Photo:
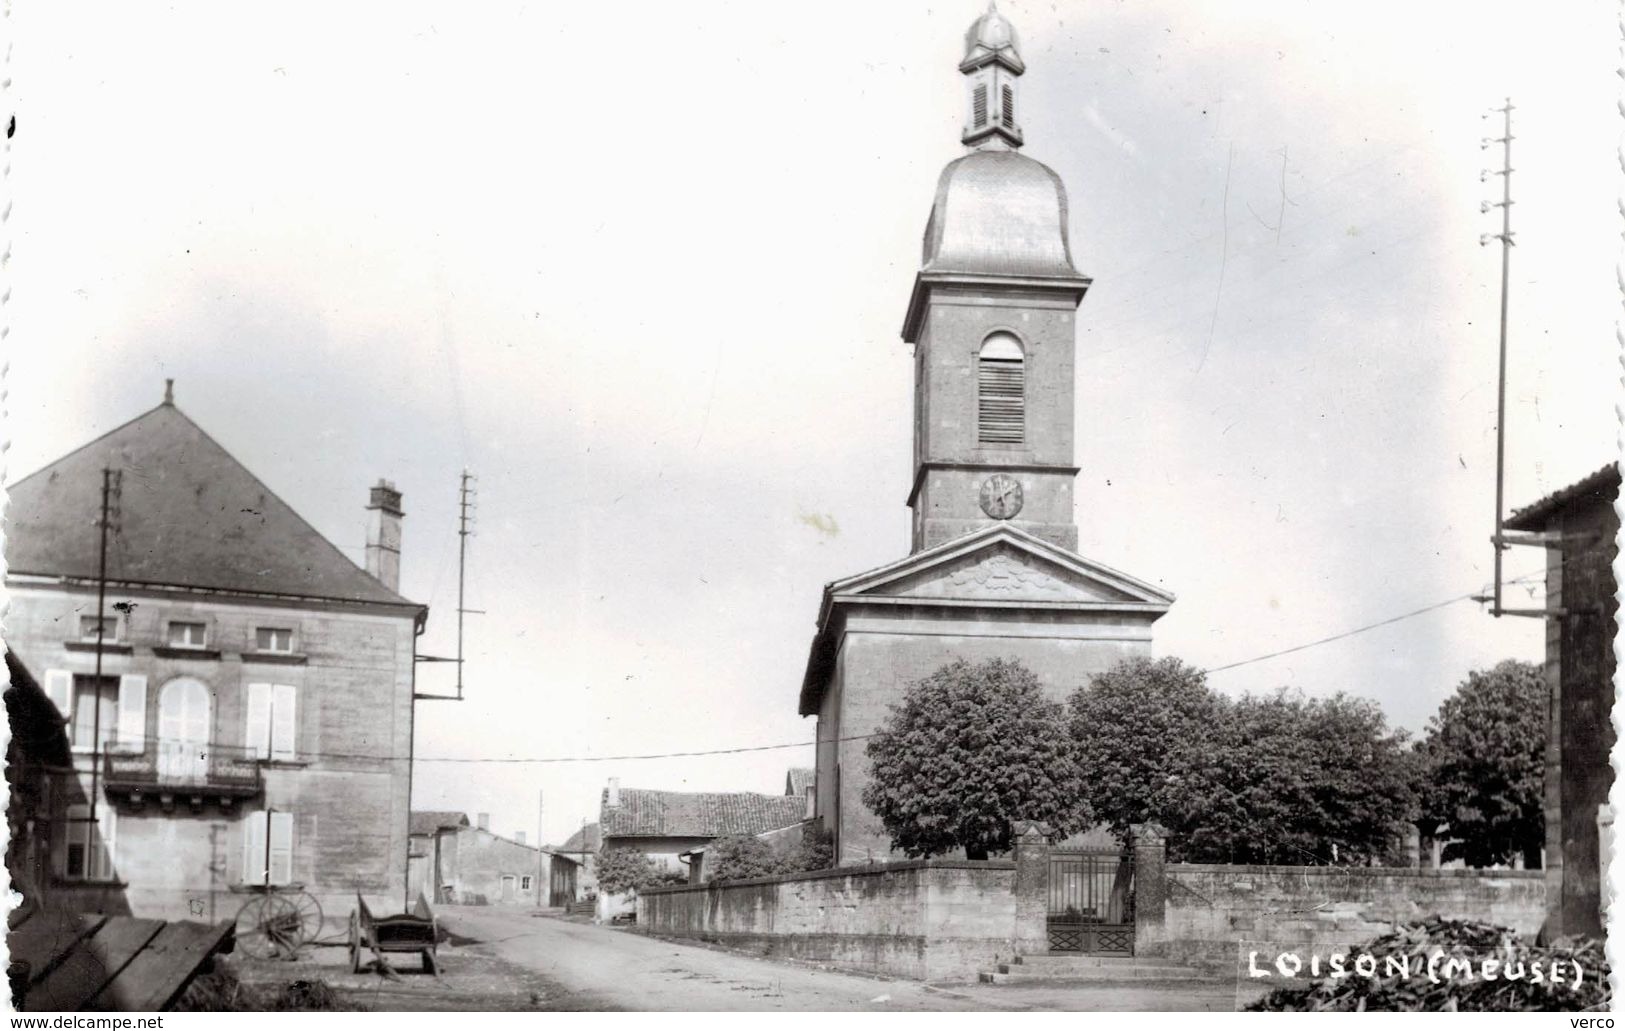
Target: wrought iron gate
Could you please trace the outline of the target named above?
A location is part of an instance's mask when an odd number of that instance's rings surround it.
[[[1053,850],[1049,861],[1047,931],[1050,951],[1132,956],[1134,945],[1134,888],[1132,855],[1115,851],[1077,850]]]

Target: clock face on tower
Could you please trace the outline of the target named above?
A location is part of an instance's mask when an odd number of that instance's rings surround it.
[[[992,476],[983,483],[980,493],[980,504],[982,509],[989,517],[997,519],[1008,519],[1014,517],[1021,510],[1023,503],[1023,493],[1021,483],[1013,477],[1002,473]]]

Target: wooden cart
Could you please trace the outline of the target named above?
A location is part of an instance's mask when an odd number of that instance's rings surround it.
[[[358,908],[350,915],[349,943],[351,972],[360,972],[363,949],[371,951],[382,972],[393,973],[383,954],[393,952],[415,952],[420,954],[423,972],[437,974],[437,951],[438,925],[427,900],[421,892],[411,912],[381,917],[375,916],[361,896],[357,895]]]

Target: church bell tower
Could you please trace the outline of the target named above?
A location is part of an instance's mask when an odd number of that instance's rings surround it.
[[[1074,513],[1074,315],[1091,281],[1073,266],[1069,243],[1067,196],[1060,178],[1046,166],[1018,152],[1025,141],[1018,120],[1019,78],[1025,71],[1014,26],[991,6],[967,31],[961,70],[966,89],[965,155],[951,162],[941,175],[925,233],[923,254],[901,335],[915,348],[914,453],[910,505],[914,553],[996,522],[1007,522],[1073,552],[1078,544]]]

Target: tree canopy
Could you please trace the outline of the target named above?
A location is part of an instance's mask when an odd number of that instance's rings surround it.
[[[1529,867],[1538,866],[1544,838],[1543,784],[1547,738],[1547,688],[1540,668],[1528,663],[1508,659],[1487,671],[1473,671],[1431,720],[1419,752],[1428,773],[1419,821],[1427,831],[1447,833],[1444,860],[1460,858],[1472,867],[1509,863],[1521,854]]]
[[[605,847],[598,854],[596,877],[601,890],[613,894],[635,891],[668,883],[679,882],[684,879],[680,873],[664,871],[647,855],[635,849]]]
[[[707,877],[711,880],[734,880],[794,873],[827,868],[833,864],[833,851],[829,842],[806,834],[792,842],[775,844],[750,835],[728,835],[715,839],[707,845],[704,863]]]
[[[1011,820],[1041,820],[1063,835],[1083,830],[1092,819],[1073,740],[1065,724],[1063,706],[1045,698],[1035,674],[1014,660],[995,659],[975,664],[959,659],[909,687],[901,704],[892,707],[890,718],[866,745],[872,777],[861,793],[864,804],[880,818],[895,848],[914,858],[941,855],[962,847],[973,860],[1010,850]]]
[[[1154,821],[1168,829],[1170,854],[1185,861],[1290,864],[1357,862],[1373,857],[1390,858],[1399,849],[1413,806],[1404,733],[1390,730],[1377,704],[1343,695],[1314,699],[1286,688],[1270,695],[1229,698],[1211,690],[1202,673],[1170,657],[1155,662],[1136,657],[1096,676],[1070,698],[1070,727],[1076,737],[1092,809],[1121,834],[1132,823]]]

